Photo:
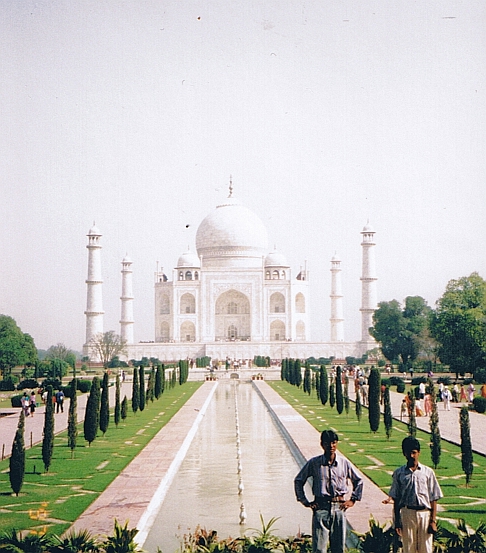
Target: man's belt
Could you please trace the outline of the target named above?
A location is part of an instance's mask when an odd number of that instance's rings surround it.
[[[428,507],[422,506],[408,506],[408,505],[404,507],[411,510],[419,511],[424,510],[429,510]]]
[[[315,500],[319,507],[323,506],[325,507],[332,503],[343,503],[345,500],[344,496],[340,496],[332,497],[328,496],[330,497],[316,497]]]

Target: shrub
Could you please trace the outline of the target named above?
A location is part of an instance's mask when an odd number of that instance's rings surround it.
[[[80,392],[84,393],[88,393],[91,389],[91,384],[92,384],[91,380],[77,380],[77,388]]]
[[[426,383],[427,379],[425,376],[421,376],[419,377],[414,377],[411,382],[412,386],[417,386],[421,383]]]
[[[22,400],[22,395],[20,394],[11,397],[11,403],[12,407],[22,407],[21,398]]]
[[[10,375],[6,377],[5,376],[4,380],[0,381],[0,391],[14,391],[16,386],[16,379],[14,376]]]
[[[400,383],[404,383],[404,381],[402,377],[396,376],[391,376],[390,378],[389,376],[390,385],[393,386],[398,386]]]
[[[396,388],[398,393],[404,393],[406,388],[405,382],[404,381],[400,379],[401,381],[396,384]]]
[[[62,387],[62,383],[60,379],[56,377],[57,378],[47,377],[42,383],[41,387],[43,388],[47,388],[48,386],[52,386],[53,390],[58,390]]]
[[[473,398],[473,406],[475,411],[479,413],[485,413],[486,411],[486,398],[480,396]]]
[[[392,385],[391,378],[382,378],[381,380],[381,384],[387,386],[385,387],[390,387]]]
[[[451,384],[451,379],[448,375],[447,377],[439,377],[437,381],[438,384],[442,383],[446,386],[452,385]]]
[[[39,386],[39,382],[35,379],[28,379],[21,381],[17,386],[17,390],[32,389],[38,388]]]

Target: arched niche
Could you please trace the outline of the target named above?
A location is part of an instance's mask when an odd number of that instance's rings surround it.
[[[181,296],[180,301],[180,314],[192,314],[196,312],[196,304],[194,295],[190,293],[186,293]]]
[[[299,292],[299,293],[296,294],[295,299],[295,309],[296,313],[304,313],[306,312],[305,305],[305,298],[303,294]]]
[[[274,292],[270,297],[270,313],[285,313],[285,298],[283,294],[279,292]]]

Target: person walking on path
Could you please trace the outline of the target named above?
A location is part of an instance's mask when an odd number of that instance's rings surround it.
[[[442,395],[444,404],[444,409],[450,411],[451,409],[451,404],[452,394],[448,387],[446,386],[443,391]]]
[[[408,462],[394,471],[392,479],[392,485],[388,495],[394,500],[394,524],[396,532],[402,539],[403,547],[403,553],[433,553],[433,536],[437,531],[436,517],[437,507],[437,502],[443,495],[433,470],[426,466],[419,463],[420,449],[420,442],[412,436],[407,436],[402,442],[402,452]]]
[[[467,398],[463,383],[462,385],[461,383],[460,392],[460,399],[461,403],[463,401],[467,402]]]
[[[354,506],[355,502],[361,500],[363,487],[363,480],[348,460],[337,452],[338,436],[333,430],[327,430],[322,432],[320,441],[324,454],[310,459],[302,468],[294,480],[294,487],[297,500],[313,511],[312,524],[312,535],[313,553],[326,553],[329,542],[333,553],[344,553],[346,537],[346,510]],[[310,502],[305,495],[304,486],[309,478],[312,478],[312,489],[315,498]],[[353,490],[349,500],[345,497],[348,492],[348,480],[351,481]]]
[[[472,403],[474,399],[474,395],[476,391],[476,390],[473,383],[471,381],[468,387],[469,402]]]
[[[56,409],[56,413],[63,412],[63,410],[64,394],[62,390],[58,390],[55,395]]]
[[[33,418],[35,412],[36,404],[36,395],[34,390],[32,390],[29,401],[30,414]]]
[[[24,392],[21,399],[21,404],[24,412],[24,416],[27,417],[29,416],[30,408],[29,410],[30,403],[30,399],[26,392]]]

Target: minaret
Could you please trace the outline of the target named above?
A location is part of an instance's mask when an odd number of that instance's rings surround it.
[[[121,318],[120,322],[121,326],[121,338],[128,344],[134,344],[134,335],[133,298],[132,263],[131,259],[126,255],[122,262],[122,294],[120,298],[121,300]]]
[[[95,335],[103,332],[103,317],[104,313],[102,303],[102,284],[103,282],[101,274],[101,249],[100,240],[102,235],[94,224],[88,233],[88,246],[88,276],[86,281],[87,287],[87,307],[85,312],[86,318],[86,344],[88,344]]]
[[[331,300],[331,316],[330,320],[331,324],[331,342],[344,341],[344,328],[343,305],[342,285],[341,276],[341,262],[336,253],[331,260],[331,273],[332,277],[331,284],[331,292],[330,296]]]
[[[362,305],[360,309],[362,320],[362,333],[361,342],[375,342],[368,329],[373,326],[372,316],[377,306],[376,271],[374,249],[374,231],[368,222],[361,233],[363,237],[361,245],[362,247],[362,275],[360,279],[362,282]]]

